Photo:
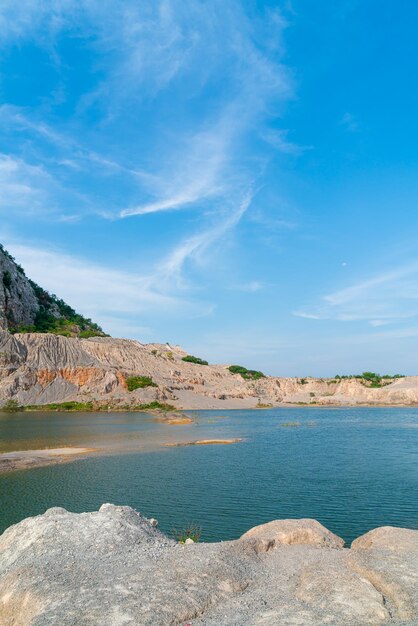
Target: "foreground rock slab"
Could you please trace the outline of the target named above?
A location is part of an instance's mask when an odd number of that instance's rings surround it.
[[[10,528],[0,537],[0,625],[5,626],[70,626],[215,625],[344,625],[418,624],[418,531],[392,528],[378,528],[355,541],[351,549],[345,549],[343,541],[314,520],[279,520],[254,528],[236,541],[219,543],[182,545],[167,537],[156,528],[154,520],[149,520],[129,507],[117,507],[107,503],[98,512],[75,514],[60,508],[51,509],[41,516],[29,518]]]

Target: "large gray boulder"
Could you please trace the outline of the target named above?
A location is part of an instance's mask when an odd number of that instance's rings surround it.
[[[98,512],[75,514],[60,508],[51,509],[41,516],[29,518],[10,528],[0,537],[0,625],[7,626],[121,626],[192,624],[196,626],[227,625],[339,625],[418,624],[418,532],[401,529],[378,529],[357,540],[351,550],[344,549],[342,541],[314,520],[283,520],[257,527],[236,541],[208,544],[181,545],[161,533],[152,522],[130,508],[104,504]]]
[[[373,584],[386,599],[387,606],[392,613],[405,620],[417,620],[418,610],[418,531],[391,527],[382,527],[371,531],[353,542],[349,557],[350,567]]]
[[[319,545],[334,548],[342,548],[345,542],[340,538],[327,529],[317,521],[312,519],[291,519],[287,520],[276,520],[253,528],[246,532],[240,539],[253,541],[255,547],[258,552],[266,552],[279,545],[296,545],[300,544],[313,545]]]

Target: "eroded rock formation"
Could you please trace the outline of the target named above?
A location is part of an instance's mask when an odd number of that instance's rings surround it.
[[[225,408],[250,408],[288,403],[316,405],[373,404],[418,404],[418,377],[409,377],[385,382],[385,386],[376,389],[358,380],[304,379],[264,377],[257,380],[246,380],[239,374],[232,374],[226,365],[202,365],[182,361],[186,354],[181,348],[106,337],[97,325],[79,315],[61,300],[45,291],[26,276],[24,271],[0,244],[0,406],[11,399],[22,405],[58,403],[67,401],[90,402],[112,407],[145,404],[155,401],[186,409]],[[126,380],[130,376],[150,376],[157,385],[129,392]]]
[[[154,520],[148,520],[130,508],[104,504],[98,512],[75,514],[56,508],[11,527],[0,537],[0,623],[9,626],[81,626],[158,625],[191,624],[195,626],[319,625],[330,624],[341,626],[395,624],[412,625],[418,623],[418,531],[392,528],[379,528],[356,540],[351,549],[342,548],[344,542],[314,520],[289,520],[275,521],[251,530],[238,540],[224,543],[180,545],[156,529]]]
[[[52,334],[25,333],[12,335],[6,331],[0,331],[0,405],[12,398],[22,405],[57,403],[72,400],[82,402],[92,401],[112,407],[143,404],[155,401],[186,409],[225,408],[253,408],[259,406],[274,406],[285,403],[317,405],[418,404],[418,376],[398,379],[380,388],[370,388],[357,379],[343,380],[305,379],[267,377],[252,381],[229,371],[227,365],[199,365],[183,361],[186,352],[178,347],[156,344],[143,344],[133,340],[96,337],[87,339],[69,338]],[[129,392],[126,382],[128,376],[150,376],[156,385]]]

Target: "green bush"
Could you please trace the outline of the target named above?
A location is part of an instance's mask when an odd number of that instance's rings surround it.
[[[130,392],[140,388],[153,387],[157,387],[156,383],[152,379],[151,377],[145,376],[131,376],[126,378],[127,387]]]
[[[12,334],[19,333],[24,333],[22,334],[28,333],[32,333],[36,332],[35,326],[33,325],[15,325],[11,327],[10,326],[9,330]]]
[[[209,364],[208,361],[200,359],[200,358],[190,355],[186,355],[188,356],[182,357],[182,359],[183,361],[201,365],[207,365]]]
[[[381,376],[380,375],[373,372],[369,372],[367,371],[362,373],[362,378],[367,381],[374,382],[380,382],[381,378]]]
[[[106,336],[100,327],[82,316],[77,314],[69,306],[66,310],[67,304],[60,307],[60,313],[62,316],[67,309],[72,312],[68,317],[56,317],[50,313],[49,307],[52,301],[48,304],[47,298],[50,296],[39,287],[37,295],[40,307],[35,317],[34,324],[29,326],[21,325],[14,325],[9,330],[13,333],[23,333],[27,332],[48,333],[69,337],[76,335],[83,338],[99,336]],[[61,302],[57,300],[56,303]]]
[[[174,528],[172,531],[172,534],[177,541],[183,544],[185,543],[187,539],[191,539],[195,544],[200,540],[202,533],[201,527],[193,523],[183,528],[179,529]]]
[[[66,401],[68,402],[45,404],[47,405],[29,405],[20,407],[16,410],[39,411],[67,411],[94,412],[114,410],[117,411],[145,411],[149,410],[172,411],[177,410],[174,406],[156,401],[150,403],[137,405],[97,405],[91,401],[84,402],[70,401]],[[0,411],[5,409],[1,408]]]
[[[33,281],[28,279],[37,300],[39,308],[32,326],[17,325],[11,321],[9,324],[9,329],[11,333],[23,332],[52,333],[69,337],[83,334],[84,337],[102,336],[106,336],[102,329],[90,319],[79,314],[62,300],[58,298],[55,294],[51,294],[42,288]],[[6,288],[10,289],[12,278],[10,272],[7,271],[3,273],[3,283]],[[0,250],[9,258],[14,262],[14,258],[1,247]],[[23,275],[25,275],[24,270],[18,265],[17,270]]]
[[[176,408],[172,405],[164,403],[161,403],[157,401],[154,401],[150,403],[137,405],[129,407],[126,407],[126,410],[143,411],[151,410],[170,411],[176,410]]]
[[[359,375],[336,375],[334,380],[354,379],[358,380],[365,386],[373,388],[379,388],[388,384],[391,382],[383,382],[385,381],[402,378],[406,376],[398,374],[390,375],[389,374],[381,375],[374,372],[366,371]]]
[[[99,333],[96,331],[92,329],[88,330],[84,330],[79,333],[79,338],[87,339],[90,338],[99,336],[103,336],[103,334]]]
[[[29,405],[23,408],[28,410],[49,411],[93,411],[94,407],[93,402],[89,401],[84,403],[75,401],[67,401],[60,403],[54,403],[43,405]]]
[[[0,406],[0,411],[7,412],[17,412],[23,409],[20,407],[17,401],[13,399],[9,399],[1,408]]]
[[[386,374],[381,376],[382,379],[398,379],[405,378],[406,376],[402,374],[403,375],[399,374],[390,375]]]
[[[11,273],[7,270],[3,272],[3,284],[6,289],[10,290],[12,283],[12,278]]]
[[[227,369],[233,374],[238,374],[242,376],[246,380],[255,380],[266,377],[261,371],[249,370],[242,366],[236,365],[232,365]]]

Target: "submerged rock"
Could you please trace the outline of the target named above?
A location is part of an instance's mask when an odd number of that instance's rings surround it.
[[[98,512],[75,514],[55,507],[43,515],[27,519],[8,529],[0,538],[0,624],[10,626],[72,626],[167,625],[191,623],[195,626],[228,625],[307,625],[418,624],[418,531],[392,528],[377,529],[356,540],[351,549],[344,549],[344,541],[313,520],[280,520],[254,528],[235,541],[210,544],[196,543],[186,547],[167,537],[149,520],[129,507],[119,507],[106,504]]]

